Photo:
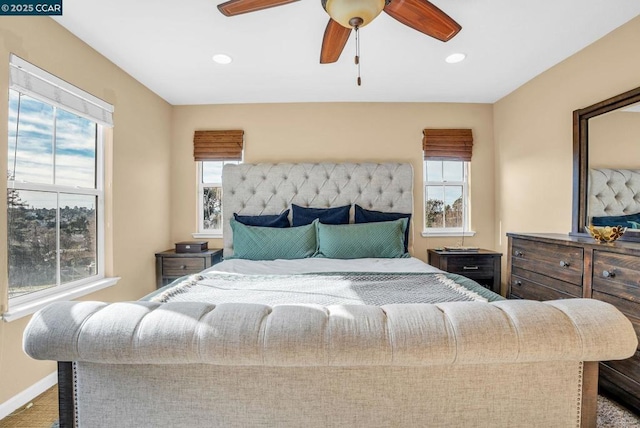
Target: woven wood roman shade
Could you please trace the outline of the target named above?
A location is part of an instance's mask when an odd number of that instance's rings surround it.
[[[195,131],[194,136],[194,157],[195,161],[230,160],[242,160],[243,140],[244,130],[206,130],[204,131]]]
[[[424,129],[423,134],[423,144],[424,158],[431,160],[453,160],[470,161],[472,154],[473,138],[471,129]]]

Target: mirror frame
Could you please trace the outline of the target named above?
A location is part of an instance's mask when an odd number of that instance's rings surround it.
[[[587,224],[587,194],[589,161],[588,156],[589,147],[588,120],[592,118],[629,105],[640,102],[640,87],[639,87],[573,112],[573,196],[572,219],[572,230],[570,235],[583,236],[588,236],[584,229]],[[620,240],[640,242],[640,233],[623,235]]]

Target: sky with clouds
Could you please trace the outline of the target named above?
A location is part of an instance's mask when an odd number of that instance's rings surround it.
[[[424,179],[428,182],[452,181],[459,182],[463,182],[464,176],[463,163],[458,161],[427,161],[427,167],[424,172]],[[446,205],[451,205],[462,196],[462,186],[427,186],[427,199],[434,199],[444,201]]]
[[[15,180],[31,183],[50,184],[91,189],[95,188],[96,149],[96,124],[91,121],[58,108],[58,109],[25,95],[21,95],[13,90],[9,90],[8,172],[15,175]],[[35,207],[55,208],[51,203],[51,194],[47,195],[42,192],[29,192],[21,191],[21,199]],[[60,200],[60,206],[76,206],[95,207],[95,197],[67,194],[62,194]]]

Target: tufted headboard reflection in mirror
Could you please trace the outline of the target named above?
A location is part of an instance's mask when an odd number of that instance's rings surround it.
[[[628,216],[633,214],[640,213],[640,169],[631,170],[629,169],[592,169],[589,170],[588,185],[588,219],[595,217],[611,217]]]
[[[573,188],[572,235],[586,235],[585,228],[593,217],[623,215],[629,215],[640,213],[640,199],[636,173],[640,172],[640,88],[636,88],[585,108],[573,111]],[[640,229],[629,229],[621,239],[625,240],[640,241]]]

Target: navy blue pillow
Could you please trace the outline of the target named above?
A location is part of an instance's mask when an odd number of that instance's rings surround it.
[[[293,215],[292,226],[294,227],[306,225],[312,223],[315,219],[319,219],[320,222],[324,224],[349,224],[349,215],[350,205],[332,208],[307,208],[292,204]]]
[[[250,226],[270,227],[277,228],[285,228],[290,227],[288,216],[290,210],[288,209],[282,213],[278,215],[259,215],[255,216],[239,215],[234,212],[234,219],[238,222],[245,225]]]
[[[411,214],[404,213],[386,212],[367,210],[356,204],[355,207],[355,223],[366,223],[375,222],[392,221],[404,218],[407,218],[406,227],[404,231],[404,247],[405,253],[408,252],[409,232],[409,227]]]
[[[592,225],[597,226],[622,226],[632,228],[636,225],[633,223],[640,223],[640,213],[635,213],[635,214],[615,216],[596,216],[592,217],[591,221]]]

